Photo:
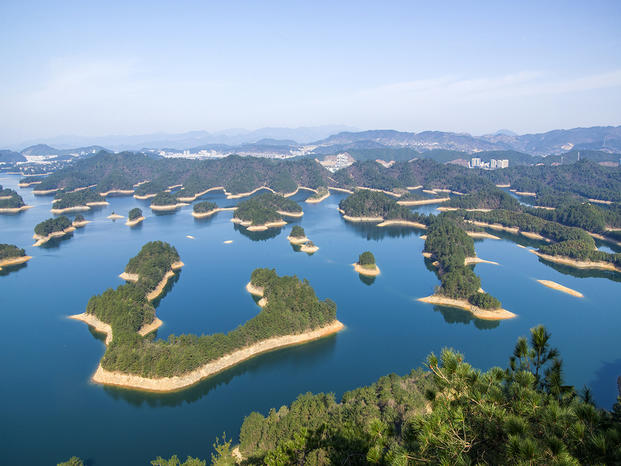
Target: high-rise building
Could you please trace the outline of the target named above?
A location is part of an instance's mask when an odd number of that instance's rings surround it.
[[[481,159],[479,158],[473,157],[471,160],[471,167],[473,168],[482,166],[481,165]]]

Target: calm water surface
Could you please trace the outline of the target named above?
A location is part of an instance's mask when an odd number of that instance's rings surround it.
[[[520,315],[516,319],[500,322],[479,321],[467,313],[417,302],[416,298],[429,295],[439,282],[422,258],[421,230],[393,228],[387,229],[345,223],[335,209],[342,196],[334,195],[319,205],[302,204],[306,215],[297,222],[321,249],[312,257],[294,250],[286,239],[291,226],[269,233],[249,234],[230,223],[231,212],[218,213],[214,218],[198,221],[191,216],[191,205],[168,215],[153,215],[146,202],[127,197],[111,197],[109,206],[83,214],[92,222],[69,238],[41,248],[31,248],[34,225],[50,216],[51,197],[34,197],[31,190],[17,188],[18,176],[0,175],[0,184],[17,189],[33,209],[17,215],[0,215],[0,242],[17,244],[34,257],[25,267],[0,272],[0,360],[3,371],[0,392],[2,455],[5,464],[52,464],[76,454],[95,465],[146,464],[156,456],[189,455],[208,459],[214,439],[224,431],[235,440],[244,417],[255,410],[263,413],[291,402],[302,392],[333,392],[337,395],[392,372],[403,374],[420,365],[428,353],[450,346],[464,353],[471,364],[485,369],[495,365],[506,366],[516,339],[537,324],[546,324],[564,359],[566,381],[579,387],[590,385],[600,406],[610,408],[616,398],[616,378],[621,372],[621,348],[617,342],[621,327],[621,276],[611,273],[578,271],[541,262],[534,254],[516,245],[537,246],[528,239],[507,235],[501,240],[476,241],[477,255],[501,265],[476,265],[484,289],[502,300],[504,307]],[[124,283],[117,276],[146,241],[163,240],[175,245],[186,265],[156,310],[165,325],[157,331],[160,339],[172,334],[226,332],[255,315],[259,309],[244,288],[255,267],[274,267],[279,274],[293,274],[308,279],[321,299],[331,297],[338,305],[338,317],[347,327],[345,331],[327,339],[262,355],[180,393],[161,395],[102,387],[88,382],[105,349],[100,336],[91,333],[85,324],[67,319],[68,315],[83,312],[90,296]],[[350,266],[364,249],[373,251],[383,273],[373,282],[362,280]],[[148,219],[135,229],[105,218],[113,211],[124,215],[138,205]],[[584,300],[539,285],[536,279],[551,279],[585,294]],[[219,194],[204,196],[225,207],[235,204]],[[306,193],[293,198],[302,202]]]

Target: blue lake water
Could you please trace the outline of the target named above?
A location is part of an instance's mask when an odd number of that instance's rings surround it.
[[[0,184],[18,190],[32,209],[17,215],[0,215],[0,242],[23,246],[34,259],[21,268],[0,272],[1,366],[0,407],[3,462],[10,464],[50,464],[77,455],[97,465],[146,464],[156,456],[187,455],[209,458],[214,439],[224,431],[235,440],[244,417],[255,410],[263,413],[291,402],[302,392],[333,392],[338,395],[392,372],[403,374],[420,365],[428,353],[450,346],[464,353],[470,363],[485,370],[494,365],[506,366],[516,339],[538,323],[546,325],[564,360],[566,381],[576,386],[590,385],[599,404],[609,409],[616,399],[616,377],[621,374],[621,347],[618,343],[621,326],[621,275],[612,273],[574,270],[541,262],[533,253],[516,245],[536,246],[536,242],[506,234],[502,240],[476,241],[477,256],[500,263],[476,265],[484,289],[501,300],[504,307],[518,314],[516,319],[499,322],[479,321],[465,312],[416,302],[416,298],[431,294],[439,281],[422,259],[422,231],[348,224],[341,219],[336,207],[342,195],[334,195],[319,205],[302,204],[305,214],[298,222],[320,250],[312,256],[295,251],[286,239],[291,224],[275,232],[250,234],[230,223],[232,212],[222,212],[210,219],[194,220],[189,205],[172,214],[153,215],[145,202],[129,197],[110,197],[110,205],[84,214],[92,222],[71,237],[40,248],[31,247],[34,224],[50,217],[51,197],[34,197],[31,190],[17,188],[18,176],[0,175]],[[262,355],[182,392],[162,395],[102,387],[89,381],[104,351],[103,341],[83,324],[66,316],[83,312],[90,296],[124,283],[117,276],[146,241],[163,240],[176,246],[185,266],[156,310],[165,325],[157,331],[160,339],[172,334],[226,332],[255,315],[259,309],[244,288],[255,267],[274,267],[279,274],[293,274],[308,279],[319,297],[333,299],[346,330],[330,338]],[[382,273],[372,284],[361,279],[350,266],[364,250],[372,250]],[[138,205],[147,217],[143,224],[133,229],[105,218],[114,210],[123,215]],[[536,279],[553,280],[585,294],[581,300],[538,284]],[[226,207],[235,204],[218,193],[203,197]],[[307,194],[299,194],[294,199],[302,202]]]

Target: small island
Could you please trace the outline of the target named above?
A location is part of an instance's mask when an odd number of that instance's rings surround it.
[[[296,202],[281,195],[267,192],[255,196],[247,200],[240,202],[231,221],[245,227],[250,231],[264,231],[270,228],[279,228],[287,224],[283,219],[283,215],[290,216],[302,216],[302,209]]]
[[[36,225],[34,231],[33,239],[37,240],[33,246],[41,246],[54,238],[58,238],[72,233],[76,229],[72,224],[71,220],[65,216],[59,216],[61,217],[51,218],[46,220]]]
[[[298,225],[294,225],[291,230],[290,234],[287,238],[291,244],[295,245],[299,245],[304,244],[310,240],[307,238],[303,227]]]
[[[124,218],[122,215],[118,214],[114,211],[113,210],[111,214],[107,216],[107,218],[112,220],[115,221],[115,220]]]
[[[85,189],[81,190],[68,192],[61,191],[56,194],[51,211],[54,214],[61,214],[69,212],[73,212],[86,211],[90,210],[92,206],[103,206],[108,205],[108,202],[102,199],[100,195],[91,189]]]
[[[152,242],[146,244],[137,256],[130,260],[124,272],[133,278],[126,284],[89,299],[85,313],[70,317],[84,322],[106,335],[106,351],[92,379],[96,383],[157,392],[167,392],[184,389],[204,379],[238,364],[259,354],[287,346],[301,344],[336,333],[345,327],[336,319],[336,306],[331,300],[319,301],[310,285],[296,277],[278,276],[274,270],[260,268],[253,271],[247,289],[263,299],[263,306],[257,315],[242,325],[225,334],[172,336],[165,341],[145,337],[161,324],[150,301],[144,299],[159,288],[162,282],[180,260],[175,248],[164,242]]]
[[[150,208],[155,211],[173,211],[178,209],[189,204],[180,202],[175,195],[174,195],[169,192],[163,191],[154,196],[151,202]]]
[[[538,279],[537,282],[549,288],[569,294],[575,297],[581,298],[585,296],[581,293],[551,280],[546,280]]]
[[[427,217],[412,211],[406,207],[399,205],[393,197],[389,196],[382,192],[365,189],[360,189],[353,194],[342,200],[339,204],[339,211],[345,220],[352,222],[369,222],[376,223],[378,227],[395,226],[410,226],[416,228],[422,229],[426,228]]]
[[[132,227],[139,224],[146,219],[144,217],[141,209],[139,208],[134,208],[129,211],[128,215],[128,219],[126,223],[126,225]]]
[[[308,241],[300,246],[300,251],[308,254],[311,255],[318,251],[319,247],[315,245],[312,241]]]
[[[366,251],[359,255],[358,262],[353,264],[355,271],[364,276],[373,277],[380,275],[380,269],[376,264],[374,255],[370,251]]]
[[[4,188],[0,184],[0,214],[5,213],[13,214],[14,213],[18,213],[33,207],[25,205],[23,199],[17,192],[13,190],[8,188]]]
[[[75,228],[81,228],[85,226],[90,222],[85,219],[83,215],[79,214],[74,217],[74,218],[72,222],[72,226]]]
[[[25,250],[17,247],[17,246],[9,244],[0,244],[0,270],[5,267],[9,267],[22,264],[28,261],[33,257],[26,255]]]
[[[205,218],[211,216],[219,211],[218,206],[214,202],[208,201],[202,201],[193,205],[192,216],[196,218]]]

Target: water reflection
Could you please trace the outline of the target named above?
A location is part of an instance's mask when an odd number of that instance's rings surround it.
[[[598,406],[608,410],[612,408],[617,399],[616,396],[621,396],[621,358],[617,360],[603,364],[596,372],[593,379],[587,385],[591,390],[594,399],[598,401]],[[618,390],[613,390],[615,386]]]
[[[45,249],[58,249],[63,242],[73,237],[73,232],[69,232],[71,233],[66,234],[61,237],[56,237],[51,239],[45,243],[39,246],[40,248]]]
[[[621,273],[610,270],[588,269],[582,269],[560,264],[543,259],[545,258],[538,257],[539,261],[544,264],[565,275],[569,275],[578,278],[605,278],[617,282],[621,282]]]
[[[447,323],[452,324],[458,323],[467,325],[473,322],[476,328],[482,330],[489,330],[497,327],[500,325],[500,321],[496,320],[485,320],[474,317],[470,312],[456,308],[434,305],[433,307],[435,312],[440,312]]]
[[[155,393],[130,390],[117,387],[103,386],[103,390],[115,400],[123,400],[132,405],[139,406],[145,404],[151,407],[172,407],[195,402],[222,385],[227,385],[235,378],[239,376],[273,370],[277,368],[290,367],[288,368],[305,367],[321,364],[333,354],[336,346],[336,335],[332,335],[325,338],[307,343],[300,346],[279,349],[255,357],[202,381],[191,387],[172,393]]]
[[[397,226],[379,227],[372,223],[364,222],[349,222],[342,219],[342,223],[345,225],[346,229],[353,231],[360,236],[368,240],[374,240],[378,241],[387,237],[394,238],[402,238],[412,236],[419,236],[424,230],[417,229],[412,227]]]
[[[0,276],[5,276],[12,272],[15,272],[27,267],[28,263],[21,263],[23,264],[7,265],[3,266],[0,270]]]
[[[360,281],[366,285],[370,286],[371,285],[375,282],[376,278],[375,276],[367,276],[360,274],[359,273],[359,277]]]
[[[249,231],[244,227],[234,223],[234,229],[244,236],[255,242],[264,241],[277,237],[281,232],[283,228],[270,228],[264,231]]]

